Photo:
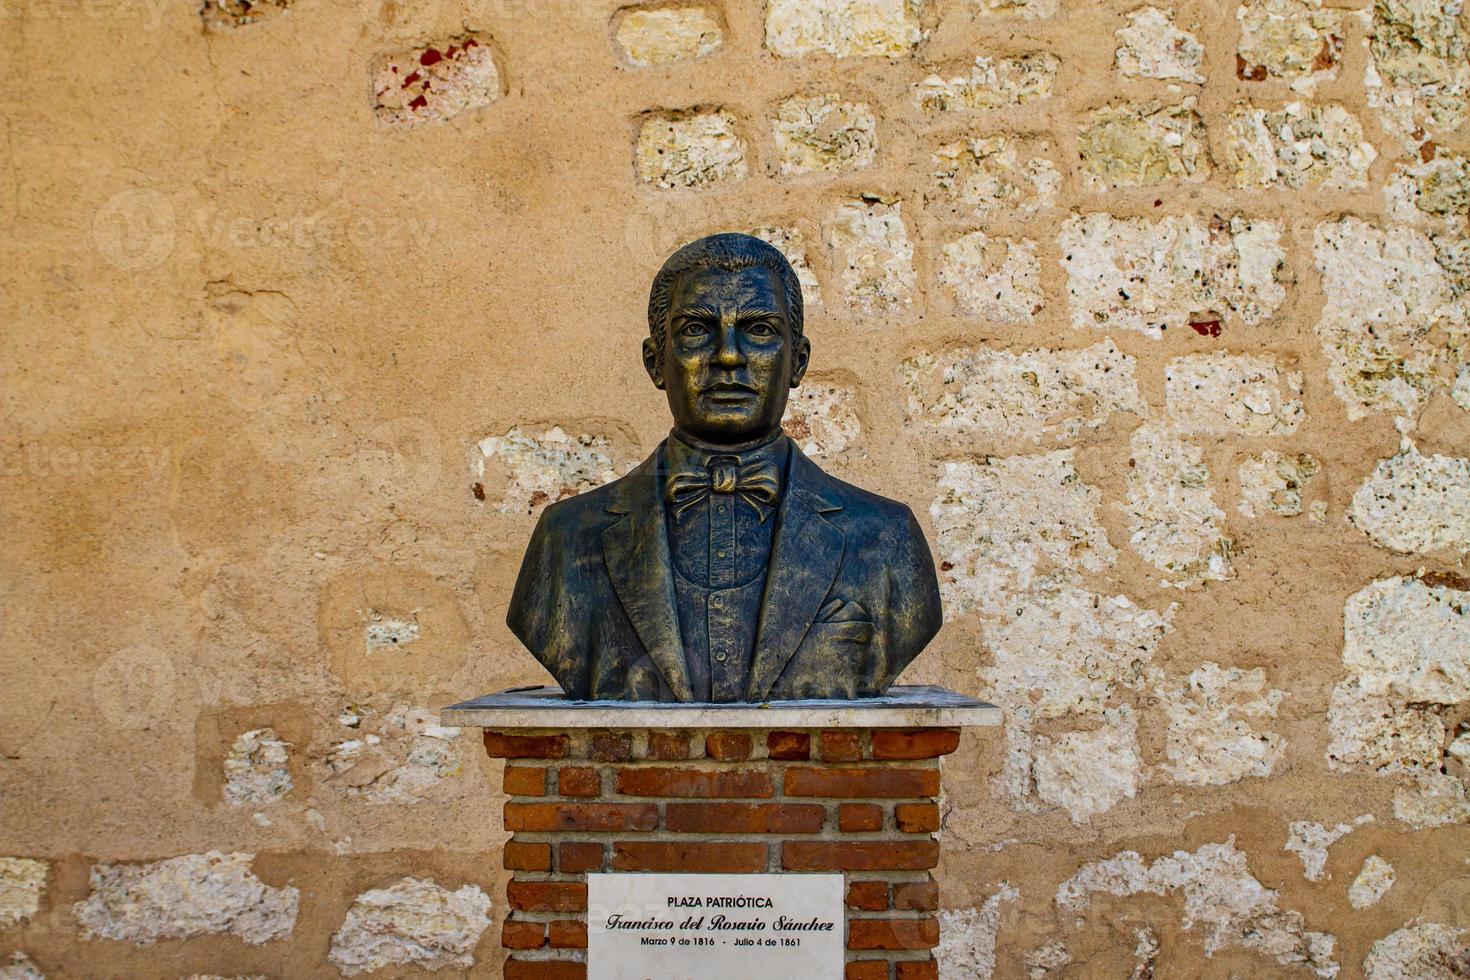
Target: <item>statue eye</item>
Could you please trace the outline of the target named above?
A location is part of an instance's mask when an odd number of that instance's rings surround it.
[[[679,333],[681,336],[694,338],[706,336],[710,331],[707,325],[701,321],[693,320],[683,322],[679,329]]]
[[[752,322],[747,328],[747,332],[754,336],[763,337],[771,337],[779,334],[779,330],[777,326],[771,322],[765,320]]]

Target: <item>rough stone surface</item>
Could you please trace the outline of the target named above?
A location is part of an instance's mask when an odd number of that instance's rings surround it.
[[[1171,79],[1194,83],[1204,83],[1203,65],[1204,49],[1195,34],[1176,28],[1172,11],[1151,6],[1145,6],[1129,13],[1127,25],[1114,33],[1120,44],[1115,53],[1115,65],[1123,75],[1136,78]]]
[[[1379,111],[1383,126],[1414,154],[1423,143],[1457,128],[1465,120],[1467,95],[1470,91],[1470,63],[1466,63],[1470,45],[1470,32],[1464,20],[1462,0],[1377,0],[1373,5],[1369,41],[1369,60],[1364,80],[1368,103]]]
[[[1238,187],[1281,187],[1296,189],[1320,185],[1329,188],[1358,188],[1366,186],[1368,170],[1378,153],[1366,140],[1359,120],[1339,104],[1291,102],[1279,109],[1266,109],[1243,103],[1232,113],[1226,132],[1224,153]]]
[[[1372,815],[1362,815],[1354,820],[1352,824],[1338,823],[1331,829],[1316,821],[1293,821],[1289,826],[1289,836],[1284,848],[1288,852],[1296,853],[1302,862],[1304,875],[1307,880],[1315,882],[1323,879],[1330,846],[1357,828],[1373,821]]]
[[[1142,893],[1162,895],[1180,893],[1184,894],[1183,929],[1204,928],[1206,957],[1228,947],[1237,946],[1258,952],[1281,966],[1306,967],[1324,979],[1336,976],[1340,968],[1333,958],[1334,936],[1307,930],[1300,912],[1280,910],[1277,891],[1265,888],[1249,871],[1245,854],[1236,848],[1233,836],[1224,842],[1206,844],[1192,852],[1180,850],[1147,864],[1137,852],[1125,851],[1110,859],[1086,865],[1058,888],[1056,901],[1063,909],[1080,912],[1088,907],[1093,893],[1102,892],[1122,897]]]
[[[938,279],[953,290],[957,306],[964,313],[984,319],[1013,323],[1028,323],[1042,308],[1041,269],[1034,242],[994,237],[977,230],[944,245]]]
[[[1042,51],[1011,57],[977,56],[967,73],[954,75],[931,74],[914,87],[914,97],[919,108],[926,113],[968,112],[998,109],[1030,103],[1051,97],[1060,63],[1054,55]]]
[[[661,189],[698,189],[742,181],[748,174],[745,142],[739,134],[733,116],[724,110],[713,109],[653,114],[644,120],[639,130],[635,151],[637,171],[640,180]]]
[[[1317,460],[1308,453],[1291,454],[1273,450],[1266,450],[1244,460],[1239,467],[1240,498],[1237,508],[1242,516],[1254,519],[1268,514],[1286,517],[1300,515],[1303,511],[1304,496],[1309,482],[1322,469]]]
[[[804,384],[791,395],[782,424],[784,430],[808,456],[818,460],[832,459],[840,456],[859,441],[862,435],[862,428],[856,405],[856,394],[851,386],[809,378]]]
[[[33,859],[16,857],[2,857],[0,861],[0,929],[8,929],[33,917],[39,912],[42,896],[45,890],[48,872],[48,862]]]
[[[911,307],[916,280],[913,264],[913,250],[903,218],[901,202],[877,197],[864,197],[846,201],[838,206],[828,220],[827,240],[836,257],[840,285],[849,303],[861,314],[877,317]]]
[[[1124,187],[1151,186],[1169,182],[1200,182],[1212,171],[1203,121],[1196,111],[1195,98],[1189,97],[1176,104],[1165,105],[1156,101],[1119,105],[1097,110],[1080,131],[1079,147],[1085,182],[1095,190]]]
[[[1039,443],[1046,437],[1067,441],[1107,423],[1117,412],[1146,417],[1149,411],[1138,390],[1135,358],[1122,353],[1110,338],[1092,346],[1071,350],[1034,349],[1015,352],[985,348],[962,348],[941,353],[916,355],[900,364],[899,376],[907,398],[908,419],[957,437],[988,436],[995,438],[1007,437]]]
[[[809,262],[806,237],[798,227],[761,226],[751,230],[750,234],[771,244],[781,251],[793,268],[801,282],[804,308],[809,309],[821,306],[823,301],[819,281]]]
[[[484,500],[503,514],[538,514],[546,505],[607,483],[617,475],[612,444],[606,437],[589,434],[571,435],[558,426],[539,432],[528,432],[514,426],[505,435],[487,437],[478,444],[479,457],[474,463]]]
[[[923,4],[917,0],[772,0],[766,5],[765,46],[778,57],[792,58],[818,54],[827,54],[837,57],[880,56],[895,59],[909,55],[921,40],[922,32],[918,12]]]
[[[459,774],[464,764],[456,742],[462,730],[439,725],[435,710],[401,704],[357,705],[343,712],[341,725],[350,737],[340,737],[329,743],[313,762],[319,784],[348,798],[374,804],[413,804],[442,797],[444,781]]]
[[[227,29],[238,28],[275,18],[291,8],[291,0],[205,0],[200,11],[205,25],[209,29]]]
[[[1463,977],[1470,962],[1470,930],[1432,922],[1412,924],[1397,930],[1374,943],[1363,963],[1363,970],[1366,980],[1458,980]]]
[[[647,67],[697,59],[718,50],[724,42],[723,29],[710,10],[702,6],[676,6],[669,7],[629,10],[618,22],[615,37],[627,60],[635,66]]]
[[[802,174],[818,172],[853,170],[871,166],[877,153],[876,119],[870,107],[864,103],[843,101],[835,95],[793,97],[780,102],[770,123],[780,169],[783,174]]]
[[[976,0],[981,16],[1017,16],[1029,20],[1045,19],[1053,16],[1058,12],[1060,0]]]
[[[983,219],[1001,216],[1023,217],[1037,214],[1054,207],[1061,184],[1061,175],[1046,154],[1053,149],[1048,141],[999,135],[958,141],[942,145],[933,155],[935,192],[930,199],[932,207],[946,208],[953,214]]]
[[[935,952],[939,965],[939,980],[969,980],[992,977],[995,966],[995,949],[1003,904],[1013,904],[1019,900],[1019,892],[1003,882],[998,891],[985,900],[980,907],[939,911],[937,917],[940,923],[940,940]]]
[[[1341,58],[1346,31],[1344,10],[1323,7],[1320,0],[1246,0],[1237,9],[1240,37],[1237,52],[1237,76],[1244,80],[1259,81],[1271,78],[1318,81],[1335,77]]]
[[[1470,158],[1445,155],[1400,166],[1384,189],[1385,205],[1393,222],[1414,225],[1432,232],[1464,234],[1470,221]]]
[[[1167,587],[1186,588],[1210,581],[1225,581],[1233,576],[1232,557],[1233,543],[1223,530],[1224,514],[1215,503],[1208,470],[1199,447],[1186,442],[1158,423],[1145,423],[1130,436],[1131,465],[1128,478],[1128,499],[1124,507],[1129,519],[1129,543],[1140,556],[1171,576],[1160,583]]]
[[[344,975],[351,976],[392,967],[409,966],[429,971],[447,968],[469,969],[475,963],[473,952],[479,937],[489,924],[490,899],[478,885],[468,884],[452,891],[432,881],[407,876],[394,885],[370,890],[358,895],[332,940],[329,959]]]
[[[91,868],[89,897],[73,906],[84,939],[100,938],[127,941],[144,948],[161,939],[185,939],[202,935],[231,934],[252,946],[289,936],[296,925],[300,892],[294,887],[275,888],[264,884],[250,869],[254,854],[212,852],[175,857],[150,864],[98,864]]]
[[[379,59],[373,73],[374,114],[385,124],[400,127],[411,127],[432,122],[441,122],[496,102],[502,94],[501,75],[490,47],[482,38],[460,36],[422,47],[394,53]]]
[[[1470,552],[1470,459],[1440,455],[1422,456],[1410,442],[1399,454],[1379,462],[1354,495],[1348,518],[1376,544],[1400,553],[1427,553],[1437,551]]]
[[[1224,785],[1244,778],[1270,776],[1287,748],[1283,736],[1261,727],[1276,717],[1278,705],[1287,697],[1285,690],[1267,689],[1265,673],[1262,669],[1244,670],[1207,662],[1194,670],[1180,688],[1162,691],[1162,700],[1169,722],[1165,751],[1169,761],[1165,769],[1174,780],[1191,785]]]
[[[1252,325],[1261,323],[1274,314],[1285,299],[1285,259],[1280,226],[1272,222],[1213,218],[1206,224],[1192,218],[1119,219],[1103,212],[1068,217],[1058,237],[1074,326],[1135,330],[1157,339],[1167,329],[1184,329],[1193,323],[1219,326],[1226,318]]]
[[[1142,781],[1140,760],[1138,755],[1136,722],[1127,708],[1107,712],[1105,726],[1090,730],[1069,732],[1055,737],[1037,736],[1033,772],[1038,796],[1043,800],[1066,809],[1074,823],[1084,823],[1094,815],[1107,811],[1123,800],[1135,797]]]
[[[1356,909],[1364,909],[1377,904],[1392,887],[1396,879],[1396,874],[1392,864],[1375,854],[1367,857],[1349,889],[1349,902]]]
[[[45,975],[24,952],[17,951],[11,954],[9,962],[4,965],[0,965],[0,980],[46,980]]]
[[[1298,372],[1283,372],[1271,359],[1253,355],[1222,353],[1198,354],[1172,360],[1165,367],[1166,413],[1175,430],[1180,433],[1249,436],[1253,437],[1283,435],[1295,432],[1304,417],[1302,401],[1302,375]]]
[[[1449,382],[1446,363],[1449,351],[1435,334],[1443,330],[1453,335],[1464,320],[1463,281],[1441,266],[1434,242],[1418,231],[1400,226],[1384,230],[1356,218],[1346,218],[1317,225],[1314,252],[1325,300],[1316,329],[1329,360],[1328,375],[1339,398],[1346,404],[1349,421],[1356,421],[1373,412],[1388,412],[1413,419],[1429,395]]]
[[[224,762],[224,798],[231,806],[257,806],[271,804],[292,790],[292,778],[289,766],[289,747],[272,728],[247,730],[236,737]]]

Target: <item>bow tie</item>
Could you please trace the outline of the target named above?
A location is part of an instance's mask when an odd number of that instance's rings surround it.
[[[716,456],[710,458],[707,467],[690,466],[674,469],[665,485],[665,500],[677,516],[704,500],[712,493],[737,495],[755,509],[762,523],[769,516],[779,498],[780,468],[775,462],[761,459],[741,466],[736,456]]]

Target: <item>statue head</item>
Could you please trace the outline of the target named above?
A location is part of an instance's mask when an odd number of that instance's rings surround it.
[[[735,232],[704,237],[677,250],[664,264],[652,283],[648,311],[650,336],[643,343],[644,364],[656,387],[665,391],[677,429],[705,442],[733,446],[760,441],[779,427],[790,390],[800,383],[808,364],[810,345],[803,332],[803,306],[799,280],[780,250],[757,238]]]

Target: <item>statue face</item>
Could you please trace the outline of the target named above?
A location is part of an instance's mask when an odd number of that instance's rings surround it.
[[[655,385],[665,390],[677,428],[695,437],[715,444],[739,444],[768,435],[779,426],[790,389],[798,385],[806,369],[810,347],[805,337],[792,339],[789,313],[779,278],[769,269],[759,267],[730,271],[710,267],[681,274],[672,290],[668,322],[662,350],[651,337],[644,341],[644,362]]]

